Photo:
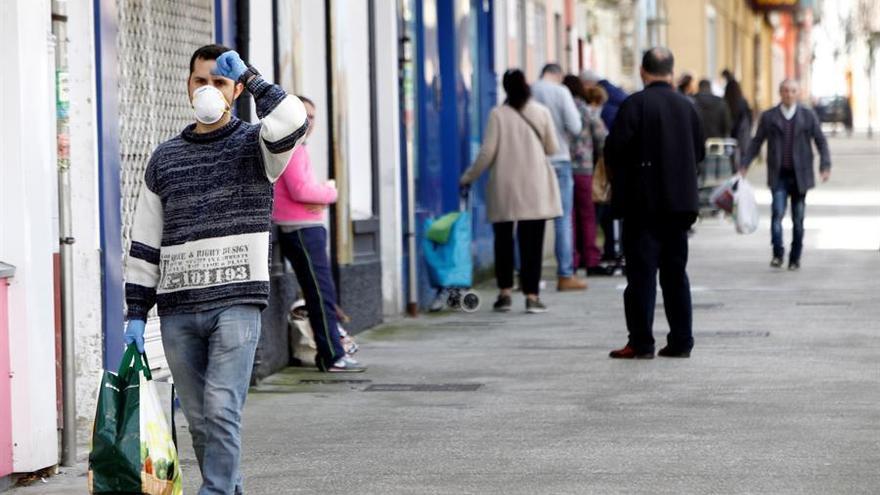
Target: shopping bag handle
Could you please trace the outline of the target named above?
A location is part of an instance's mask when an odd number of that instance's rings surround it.
[[[147,380],[151,380],[152,378],[150,369],[146,355],[139,352],[135,344],[129,344],[126,348],[119,366],[118,375],[123,381],[127,381],[131,373],[141,371]]]

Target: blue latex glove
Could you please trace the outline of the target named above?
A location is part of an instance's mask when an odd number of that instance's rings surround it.
[[[223,77],[225,77],[237,82],[248,68],[237,52],[233,50],[230,50],[220,55],[216,61],[216,66],[212,73]]]
[[[134,343],[140,353],[144,353],[144,341],[145,321],[138,319],[128,320],[124,334],[124,341],[126,345]]]

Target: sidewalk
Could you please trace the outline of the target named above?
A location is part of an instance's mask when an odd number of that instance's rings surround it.
[[[728,221],[712,219],[699,224],[692,240],[690,271],[693,289],[696,348],[690,360],[614,361],[606,352],[625,343],[621,277],[591,279],[589,292],[560,294],[551,289],[544,294],[550,314],[526,315],[519,297],[511,314],[492,314],[493,289],[483,290],[483,307],[478,314],[453,313],[398,321],[359,336],[362,360],[371,367],[366,374],[338,376],[291,369],[270,378],[251,392],[245,414],[243,463],[247,494],[341,493],[374,494],[668,494],[751,493],[870,494],[880,486],[880,396],[878,358],[880,354],[880,276],[880,150],[870,142],[833,140],[836,167],[833,182],[808,195],[806,248],[800,273],[770,269],[768,206],[757,234],[739,237]],[[75,472],[12,494],[85,493],[84,480]],[[181,429],[185,493],[195,493],[198,476],[187,432]],[[661,346],[667,327],[659,301],[654,333]],[[764,169],[755,169],[751,178],[756,186],[763,185]]]

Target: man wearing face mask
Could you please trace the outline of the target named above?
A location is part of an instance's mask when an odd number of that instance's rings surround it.
[[[273,184],[284,170],[294,148],[303,140],[308,126],[305,109],[300,100],[264,80],[255,69],[245,64],[237,53],[217,44],[199,48],[191,57],[188,87],[196,122],[186,127],[181,134],[159,145],[150,157],[136,209],[126,270],[126,298],[129,316],[124,339],[142,351],[145,317],[154,304],[158,305],[164,351],[188,422],[203,481],[199,495],[243,493],[239,469],[241,412],[248,390],[256,346],[260,336],[261,310],[267,306],[269,287],[269,258]],[[234,101],[246,89],[254,96],[259,124],[241,121],[229,113]]]

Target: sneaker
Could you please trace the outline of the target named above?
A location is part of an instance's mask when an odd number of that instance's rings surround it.
[[[446,308],[447,302],[448,297],[445,290],[439,289],[436,294],[434,299],[429,307],[429,312],[437,312],[441,311]]]
[[[788,270],[791,271],[798,271],[800,268],[800,262],[798,261],[790,261],[788,266]]]
[[[497,312],[510,312],[512,305],[512,301],[510,296],[506,295],[499,295],[496,301],[493,306],[493,310]]]
[[[537,314],[546,313],[549,309],[538,299],[532,299],[526,298],[526,312],[532,314]]]
[[[783,264],[783,261],[781,257],[773,257],[770,263],[771,268],[781,268]]]
[[[340,342],[342,346],[346,353],[350,356],[356,353],[359,349],[359,345],[355,341],[341,325],[337,325],[339,336],[340,334]]]
[[[559,277],[558,279],[557,290],[561,292],[564,291],[582,291],[587,289],[587,282],[578,278],[574,276],[568,277]]]
[[[329,373],[358,373],[366,371],[366,368],[353,358],[346,356],[337,361],[325,371]]]

